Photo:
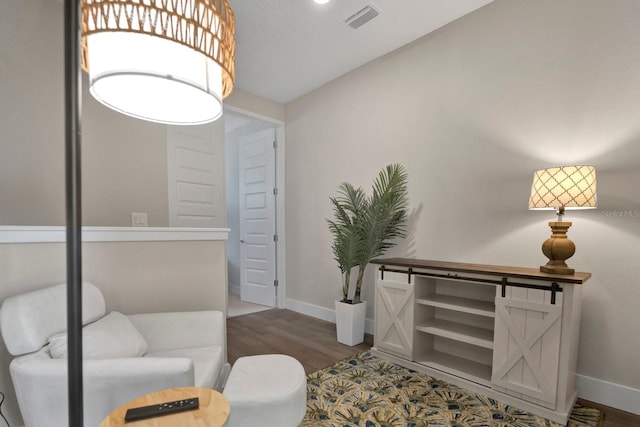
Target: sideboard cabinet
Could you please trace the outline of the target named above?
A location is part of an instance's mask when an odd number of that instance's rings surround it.
[[[375,296],[375,328],[373,353],[382,358],[488,396],[554,421],[566,424],[577,396],[575,385],[581,302],[581,285],[590,278],[591,274],[556,275],[543,273],[536,269],[398,258],[373,260],[378,266]]]

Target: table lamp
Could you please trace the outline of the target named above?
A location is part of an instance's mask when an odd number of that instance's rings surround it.
[[[573,223],[562,221],[565,209],[580,209],[593,208],[597,207],[596,188],[596,176],[595,167],[582,165],[578,166],[565,166],[549,168],[536,171],[534,175],[529,202],[529,209],[556,209],[559,221],[549,222],[552,232],[551,236],[542,245],[542,251],[549,260],[546,265],[540,267],[541,272],[556,274],[574,274],[575,270],[569,267],[565,261],[575,253],[575,245],[567,236],[567,230]]]

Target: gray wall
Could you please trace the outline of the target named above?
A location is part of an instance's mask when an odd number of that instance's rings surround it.
[[[0,224],[42,224],[45,217],[49,225],[61,225],[64,221],[64,180],[63,169],[64,155],[63,135],[64,131],[62,91],[62,5],[55,2],[9,0],[0,2],[0,198],[2,205],[0,212]]]
[[[579,374],[640,389],[640,371],[637,365],[640,334],[632,332],[638,323],[640,236],[640,34],[640,2],[629,0],[604,1],[596,0],[499,0],[405,47],[356,70],[286,105],[287,269],[287,298],[330,309],[340,294],[340,275],[332,257],[325,219],[331,216],[329,199],[343,180],[368,188],[379,169],[391,162],[405,164],[410,177],[411,235],[389,254],[430,259],[534,267],[547,262],[539,246],[551,234],[547,222],[556,219],[549,211],[528,211],[527,203],[534,170],[565,164],[593,164],[597,167],[599,210],[569,212],[565,219],[574,223],[568,234],[578,248],[569,265],[594,274],[584,288],[579,364]],[[373,302],[373,267],[369,268],[364,298]],[[372,303],[367,317],[373,316]]]

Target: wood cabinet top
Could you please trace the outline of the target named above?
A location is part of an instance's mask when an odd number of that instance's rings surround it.
[[[490,265],[454,262],[448,262],[407,258],[388,258],[384,259],[374,259],[371,263],[380,265],[419,269],[441,270],[444,271],[470,273],[492,275],[490,276],[508,277],[566,283],[581,284],[585,282],[591,277],[591,273],[583,272],[577,272],[572,275],[561,275],[544,273],[535,268]]]

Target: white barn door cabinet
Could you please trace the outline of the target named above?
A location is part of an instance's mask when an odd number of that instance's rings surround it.
[[[380,357],[496,399],[554,421],[566,424],[577,396],[575,387],[581,300],[581,285],[591,277],[591,273],[576,273],[572,275],[554,275],[540,272],[536,269],[397,258],[372,261],[380,266],[377,276],[375,295],[375,328],[373,353]]]

